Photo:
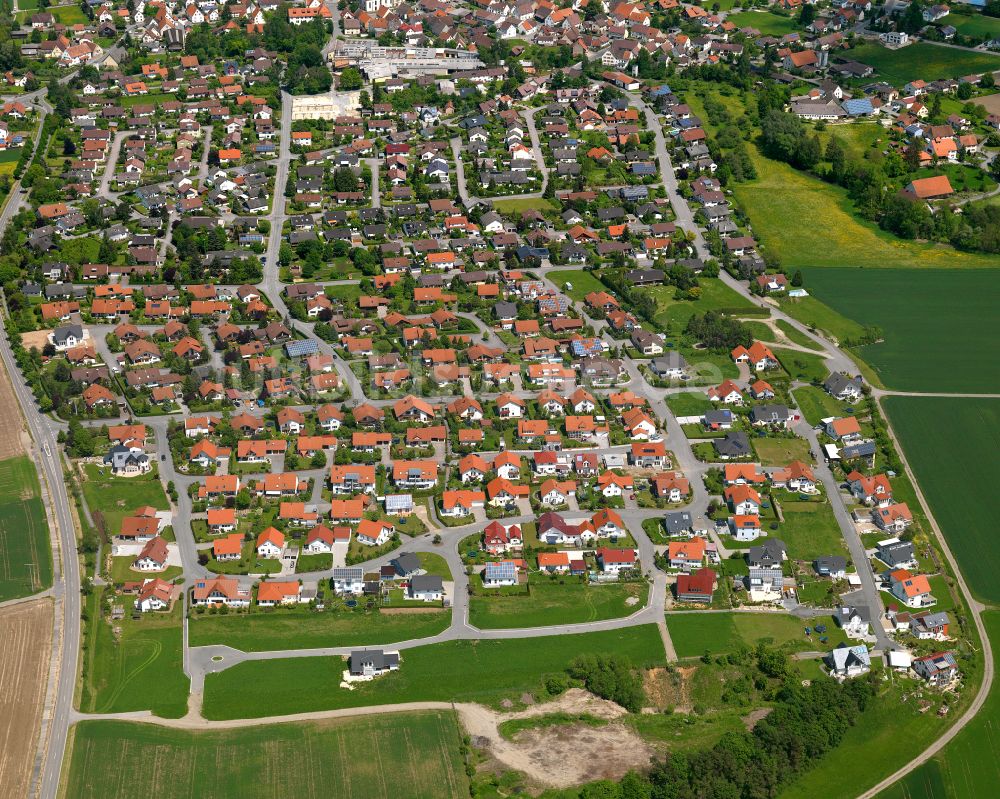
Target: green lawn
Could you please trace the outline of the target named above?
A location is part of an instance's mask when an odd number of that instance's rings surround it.
[[[0,461],[0,585],[0,601],[31,595],[52,586],[52,556],[45,510],[40,495],[40,485],[35,466],[30,457],[25,455]]]
[[[952,11],[944,21],[947,24],[954,26],[960,35],[972,37],[988,37],[993,38],[1000,37],[1000,19],[976,13],[968,13]]]
[[[782,310],[790,316],[810,328],[824,331],[836,341],[855,340],[861,337],[864,332],[863,326],[854,320],[841,315],[825,304],[812,296],[797,298],[786,298],[780,300]]]
[[[890,50],[874,42],[866,42],[850,49],[846,57],[874,67],[879,77],[896,86],[901,87],[908,82],[917,79],[929,81],[945,78],[956,78],[966,75],[1000,68],[1000,57],[982,52],[975,52],[940,46],[925,42],[917,42],[899,50]],[[949,18],[942,24],[951,24]]]
[[[548,213],[551,214],[559,211],[559,206],[552,201],[544,198],[530,198],[512,199],[494,198],[490,201],[497,213],[504,214],[519,214],[524,211],[529,210],[537,210],[544,214]]]
[[[285,649],[307,649],[368,644],[384,644],[433,636],[447,628],[451,619],[451,612],[392,614],[373,611],[337,609],[318,612],[301,608],[291,609],[259,610],[249,614],[207,615],[193,615],[189,628],[189,642],[191,646],[222,644],[244,651],[267,651]]]
[[[823,381],[830,374],[830,370],[826,364],[826,359],[820,355],[776,347],[772,347],[772,352],[793,380],[804,382]]]
[[[122,519],[132,515],[139,507],[148,505],[160,510],[169,509],[169,503],[161,483],[155,473],[129,478],[111,476],[109,471],[94,464],[86,464],[84,468],[86,479],[82,483],[83,494],[92,515],[102,514],[108,534],[112,536],[117,535],[120,531]],[[95,518],[95,525],[99,521]]]
[[[69,26],[77,24],[87,24],[89,21],[81,8],[77,5],[50,6],[47,10],[52,13],[58,22],[64,25]]]
[[[825,499],[803,501],[779,498],[784,521],[780,522],[778,529],[769,534],[784,541],[787,545],[789,558],[810,561],[819,556],[845,553],[846,547],[841,531],[830,505]]]
[[[750,321],[744,323],[751,333],[754,339],[765,342],[772,343],[776,341],[777,337],[773,329],[769,325],[759,321]]]
[[[1000,718],[1000,687],[994,682],[985,705],[976,717],[934,758],[879,795],[879,799],[982,799],[990,799],[1000,779],[1000,762],[995,755],[999,744],[997,738],[997,722]],[[995,667],[1000,669],[1000,613],[991,611],[984,614],[983,619],[993,646]]]
[[[666,331],[676,333],[682,332],[690,317],[697,313],[701,314],[709,310],[719,310],[733,314],[757,315],[760,311],[748,299],[734,290],[717,278],[699,278],[699,285],[701,293],[697,301],[675,299],[676,289],[672,286],[655,286],[641,289],[641,293],[646,293],[652,296],[656,302],[657,307],[654,317],[655,323]]]
[[[594,292],[608,291],[607,287],[591,272],[583,270],[554,270],[548,273],[548,278],[573,300],[582,302],[587,294]],[[572,284],[572,289],[568,291],[564,290],[567,282]]]
[[[795,344],[817,351],[822,351],[822,346],[805,334],[801,332],[783,319],[780,319],[775,322],[777,326],[787,338]]]
[[[714,408],[713,404],[703,392],[685,392],[666,396],[666,403],[671,412],[677,417],[700,416]]]
[[[835,399],[821,388],[809,385],[796,388],[791,392],[802,414],[808,423],[813,426],[819,424],[820,420],[834,416],[844,416],[848,405]]]
[[[872,367],[887,386],[896,390],[975,393],[1000,392],[1000,350],[996,345],[995,326],[1000,270],[899,270],[816,269],[807,271],[807,283],[817,298],[864,324],[876,325],[882,330],[884,341],[860,348],[859,353]]]
[[[890,397],[884,400],[884,407],[909,463],[951,548],[973,592],[987,602],[1000,602],[1000,587],[995,578],[1000,561],[997,556],[995,525],[992,520],[988,501],[1000,480],[1000,400],[982,399]]]
[[[65,794],[76,799],[104,799],[155,795],[160,799],[185,799],[195,793],[215,799],[240,799],[265,796],[342,797],[362,796],[373,799],[465,799],[470,793],[460,750],[463,735],[453,712],[426,712],[252,727],[212,732],[191,732],[129,722],[85,721],[75,726]]]
[[[996,265],[995,256],[959,252],[950,246],[925,244],[899,239],[856,217],[846,191],[787,165],[766,158],[749,148],[759,176],[757,180],[733,185],[734,195],[752,221],[754,233],[766,247],[779,256],[784,268],[863,266],[868,267],[983,267]],[[812,292],[812,282],[807,278],[805,288]],[[999,69],[1000,58],[990,57]],[[939,48],[933,48],[945,52],[960,52]]]
[[[663,645],[655,624],[610,631],[506,640],[455,641],[403,650],[400,670],[372,682],[358,685],[350,692],[338,687],[345,662],[340,658],[314,657],[246,662],[206,678],[203,714],[212,719],[255,717],[375,704],[420,701],[473,701],[497,706],[505,698],[517,699],[525,692],[540,691],[545,675],[562,672],[579,653],[616,653],[627,657],[638,666],[664,662]]]
[[[443,580],[447,581],[453,579],[450,569],[447,562],[444,557],[435,553],[417,553],[422,566],[427,574],[440,576]]]
[[[319,554],[304,554],[299,556],[296,563],[296,573],[308,573],[318,571],[323,571],[332,568],[332,554],[328,553],[321,553]]]
[[[784,16],[768,12],[744,11],[727,16],[727,21],[731,22],[739,28],[752,27],[765,35],[782,36],[800,29],[796,20],[789,16]]]
[[[488,589],[470,599],[469,624],[482,629],[533,627],[596,621],[627,616],[638,610],[645,604],[648,588],[646,583],[618,583],[603,585],[587,585],[579,582],[577,578],[565,578],[564,584],[545,576],[532,576],[529,585],[530,592],[511,594],[491,594]],[[638,601],[628,604],[630,598]]]
[[[805,439],[797,438],[753,438],[752,442],[762,465],[769,466],[786,465],[796,460],[808,463],[813,460],[809,450],[809,443]]]
[[[785,613],[692,613],[672,614],[667,617],[667,627],[679,658],[700,657],[706,650],[713,655],[728,653],[743,645],[752,647],[761,641],[788,652],[820,650],[833,648],[841,638],[833,628],[832,620],[828,625],[831,629],[827,644],[821,644],[815,635],[809,638],[804,634],[805,623],[800,619]]]
[[[132,597],[118,597],[115,602],[125,608],[126,616],[112,623],[122,631],[118,636],[107,621],[100,616],[99,609],[103,589],[97,588],[87,601],[88,622],[86,626],[85,646],[81,654],[83,665],[79,707],[83,712],[98,713],[150,710],[156,715],[173,718],[186,714],[189,681],[182,668],[181,606],[178,602],[171,613],[146,613],[138,620],[131,619]]]

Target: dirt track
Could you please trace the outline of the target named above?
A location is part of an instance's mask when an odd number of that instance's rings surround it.
[[[4,642],[0,655],[0,799],[23,799],[28,793],[32,762],[44,702],[52,633],[53,609],[51,599],[40,599],[0,609],[0,641]]]

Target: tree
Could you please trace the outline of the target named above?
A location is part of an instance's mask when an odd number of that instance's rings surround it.
[[[803,284],[803,277],[802,272],[799,268],[794,274],[791,280],[791,285],[794,287],[801,287]]]
[[[804,3],[801,10],[799,18],[799,23],[801,27],[806,27],[815,21],[816,15],[815,7],[809,3]]]
[[[344,91],[360,90],[363,85],[363,77],[358,69],[352,67],[348,67],[342,71],[339,80],[339,88]]]

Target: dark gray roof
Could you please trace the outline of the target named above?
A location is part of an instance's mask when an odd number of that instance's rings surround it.
[[[410,590],[411,594],[424,593],[443,593],[443,579],[438,575],[418,575],[410,578]]]
[[[664,517],[664,525],[669,535],[674,535],[688,531],[692,528],[692,518],[689,512],[685,511],[676,511],[666,513]]]
[[[423,569],[419,558],[415,553],[403,552],[391,561],[397,572],[402,576],[407,576]]]

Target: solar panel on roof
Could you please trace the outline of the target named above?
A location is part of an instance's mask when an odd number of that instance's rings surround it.
[[[318,352],[318,343],[312,339],[305,339],[287,342],[285,346],[288,356],[293,357],[312,354]]]

